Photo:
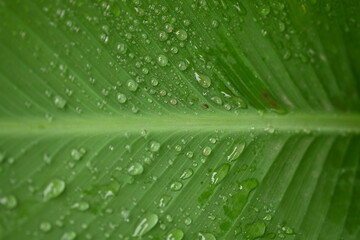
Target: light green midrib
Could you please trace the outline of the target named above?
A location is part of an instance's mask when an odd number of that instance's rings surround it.
[[[265,131],[270,132],[274,131],[281,132],[307,132],[312,131],[328,133],[360,133],[360,114],[335,115],[323,114],[289,114],[285,115],[267,114],[262,115],[254,114],[239,115],[227,114],[221,114],[177,115],[154,116],[146,115],[102,117],[104,116],[71,116],[55,117],[52,123],[43,118],[25,118],[23,119],[7,118],[0,119],[0,135],[30,135],[34,134],[49,135],[86,134],[86,135],[97,134],[105,134],[131,132],[139,132],[145,130],[155,132],[174,132],[201,131],[205,132],[218,130],[231,131]]]

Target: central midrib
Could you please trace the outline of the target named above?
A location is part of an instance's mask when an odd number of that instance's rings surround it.
[[[139,132],[144,129],[150,131],[162,132],[171,131],[212,131],[217,130],[240,131],[266,131],[270,132],[275,131],[297,132],[302,131],[307,132],[311,131],[345,133],[360,133],[360,114],[335,115],[325,114],[289,114],[285,115],[267,114],[262,115],[254,114],[239,115],[225,114],[209,114],[189,115],[191,114],[177,115],[172,115],[156,116],[142,115],[114,116],[110,117],[98,116],[70,116],[56,117],[50,122],[43,118],[3,119],[0,120],[0,135],[18,135],[41,134],[55,135],[70,134],[93,134],[127,132]]]

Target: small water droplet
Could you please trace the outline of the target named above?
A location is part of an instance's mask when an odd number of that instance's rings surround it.
[[[55,106],[61,109],[64,109],[66,105],[67,102],[66,101],[64,98],[58,95],[57,94],[54,98],[54,102]]]
[[[266,228],[266,226],[264,222],[262,221],[258,221],[253,223],[245,225],[245,231],[244,235],[243,235],[245,239],[253,240],[258,238],[264,235]]]
[[[65,189],[65,183],[63,180],[57,179],[53,179],[46,187],[43,192],[43,195],[44,201],[49,201],[47,200],[52,199],[58,197]]]
[[[189,217],[187,217],[187,219],[186,217],[184,221],[185,225],[189,226],[192,222],[192,219]]]
[[[136,226],[136,227],[132,236],[135,237],[141,237],[152,229],[154,228],[158,221],[158,217],[156,214],[152,213],[147,213],[142,217]]]
[[[168,34],[166,32],[162,31],[159,33],[159,40],[162,41],[166,41],[168,38]]]
[[[90,205],[88,202],[84,201],[79,201],[81,202],[74,203],[71,207],[71,208],[76,209],[80,211],[85,211],[89,209]]]
[[[40,230],[44,232],[48,232],[50,231],[52,227],[51,223],[47,222],[41,222],[39,228]]]
[[[186,157],[190,158],[194,157],[192,156],[194,155],[192,151],[189,151],[186,153]]]
[[[87,151],[83,148],[79,148],[81,149],[72,149],[70,153],[70,157],[71,156],[73,160],[77,161],[79,160],[83,157],[86,152]]]
[[[9,209],[12,209],[16,207],[17,205],[17,200],[15,196],[13,195],[7,195],[9,196],[0,197],[0,204],[4,206]]]
[[[73,231],[68,231],[70,232],[65,232],[62,236],[60,240],[74,240],[76,238],[77,234]]]
[[[220,105],[222,105],[222,99],[221,98],[217,96],[213,96],[212,98],[211,96],[211,100],[217,104]]]
[[[166,207],[170,201],[171,201],[172,197],[168,195],[165,195],[161,197],[159,202],[159,206],[162,207]]]
[[[129,174],[134,176],[135,175],[141,175],[143,173],[144,169],[143,170],[143,165],[142,165],[139,163],[134,163],[132,164],[131,164],[127,170]]]

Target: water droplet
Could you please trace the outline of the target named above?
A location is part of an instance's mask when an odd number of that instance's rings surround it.
[[[213,137],[212,137],[208,140],[213,144],[215,144],[217,141],[217,139]]]
[[[66,106],[66,102],[67,103],[65,99],[58,95],[54,97],[54,102],[55,106],[61,109],[62,109]]]
[[[182,150],[182,147],[180,145],[176,145],[175,147],[175,151],[177,151],[178,152]]]
[[[77,236],[75,232],[73,231],[68,231],[70,232],[65,232],[62,236],[60,240],[74,240],[76,237]]]
[[[171,32],[172,32],[174,28],[172,24],[168,23],[166,23],[165,26],[166,31],[170,33]]]
[[[70,154],[73,160],[77,161],[81,159],[86,152],[87,151],[83,148],[79,148],[81,149],[72,149]]]
[[[198,234],[199,238],[197,239],[202,240],[216,240],[216,238],[213,234],[209,233],[200,233]]]
[[[172,197],[168,195],[165,195],[161,197],[159,202],[159,206],[162,207],[166,207],[170,201],[171,201]]]
[[[212,98],[211,96],[211,100],[217,104],[220,105],[222,105],[222,99],[221,98],[217,96],[213,96]]]
[[[192,158],[194,154],[193,153],[192,151],[188,151],[186,154],[186,155],[188,158]]]
[[[133,80],[129,80],[128,79],[127,86],[130,91],[136,91],[138,87],[138,83]]]
[[[230,168],[230,165],[228,164],[223,164],[214,171],[211,175],[211,184],[219,184],[227,175]]]
[[[46,232],[50,231],[52,227],[51,224],[52,223],[46,222],[41,222],[39,228],[41,231]]]
[[[187,168],[189,169],[183,170],[185,171],[181,174],[180,179],[185,180],[189,178],[193,175],[193,170],[191,168]]]
[[[164,55],[159,55],[157,59],[159,65],[163,67],[167,65],[168,64],[168,60],[166,56]]]
[[[159,40],[162,41],[166,41],[168,38],[168,34],[166,32],[162,31],[159,33]]]
[[[135,176],[133,175],[138,175],[142,174],[144,169],[143,170],[143,165],[142,165],[139,163],[135,163],[131,164],[129,168],[127,170],[129,174]]]
[[[152,80],[151,78],[151,82],[152,86],[158,86],[159,83],[158,80],[157,80],[153,78]]]
[[[184,236],[184,234],[182,230],[175,228],[170,231],[169,232],[167,235],[166,240],[182,240]]]
[[[203,149],[202,154],[205,156],[209,156],[210,155],[212,151],[211,147],[207,146]]]
[[[192,222],[192,219],[189,217],[187,217],[187,219],[186,217],[184,221],[185,225],[189,226]]]
[[[177,31],[176,30],[176,34],[175,32],[177,38],[181,41],[182,41],[186,40],[188,36],[186,31],[181,29]]]
[[[161,146],[161,144],[159,142],[153,141],[150,143],[150,151],[153,152],[158,152]]]
[[[245,147],[245,143],[243,142],[241,143],[239,143],[235,145],[231,153],[227,156],[227,160],[231,162],[232,162],[240,157],[241,153],[244,151]]]
[[[81,202],[74,203],[71,207],[71,208],[76,209],[80,211],[84,211],[88,210],[90,206],[88,202],[84,201],[79,201]]]
[[[116,97],[117,97],[117,101],[120,103],[124,103],[128,100],[127,99],[126,95],[122,93],[118,93]]]
[[[9,209],[12,209],[16,207],[17,205],[17,200],[15,196],[13,195],[10,195],[2,197],[0,199],[0,204],[4,206]]]
[[[126,53],[127,49],[127,46],[125,44],[121,43],[120,42],[117,46],[117,50],[122,54]]]
[[[182,183],[178,181],[173,182],[170,186],[170,189],[173,191],[179,191],[182,187]]]
[[[158,221],[158,217],[156,214],[152,213],[146,213],[140,220],[137,225],[132,236],[135,237],[140,237],[142,236],[151,230],[156,225]]]
[[[58,197],[65,189],[65,182],[62,180],[58,179],[54,179],[47,185],[43,192],[43,195],[44,201],[48,201],[50,199]]]
[[[195,72],[195,77],[199,84],[204,88],[209,88],[211,85],[211,81],[209,77],[203,74],[202,74]]]
[[[267,16],[270,12],[271,10],[269,5],[263,4],[265,5],[260,6],[259,9],[259,13],[263,16]]]
[[[262,221],[258,221],[251,224],[247,224],[245,227],[245,231],[244,235],[243,235],[245,239],[253,240],[258,238],[264,235],[266,228],[266,226],[264,222]]]
[[[188,65],[188,63],[184,61],[180,61],[178,65],[179,70],[181,71],[185,71],[187,69]]]

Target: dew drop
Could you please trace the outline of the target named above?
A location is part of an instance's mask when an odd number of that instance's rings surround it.
[[[211,96],[211,100],[215,103],[219,105],[222,105],[222,99],[221,98],[217,96],[213,96],[212,98]]]
[[[81,159],[86,152],[87,151],[83,148],[79,148],[81,149],[72,149],[70,153],[70,157],[71,156],[73,160],[77,161]]]
[[[218,184],[226,177],[230,168],[230,165],[228,164],[223,164],[214,171],[211,175],[211,184],[217,185]]]
[[[258,238],[264,235],[266,228],[266,226],[264,222],[262,221],[258,221],[251,224],[246,225],[245,228],[244,238],[246,239],[253,240]]]
[[[59,108],[60,109],[64,109],[66,105],[67,102],[66,101],[64,98],[58,95],[54,97],[54,102],[55,106]]]
[[[71,207],[71,208],[76,209],[80,211],[85,211],[89,209],[90,205],[88,202],[84,201],[79,201],[81,202],[74,203]]]
[[[143,165],[139,163],[135,163],[131,164],[127,170],[129,174],[133,176],[137,175],[141,175],[143,173],[144,169],[143,170]]]
[[[16,207],[17,205],[17,200],[15,196],[13,195],[7,195],[9,196],[0,197],[0,204],[4,206],[9,209],[12,209]]]
[[[76,237],[77,236],[75,232],[73,231],[68,231],[70,232],[65,232],[62,236],[60,240],[74,240]]]
[[[39,228],[41,231],[45,232],[49,232],[51,229],[52,228],[51,223],[47,222],[41,222]]]
[[[182,230],[175,228],[171,230],[170,230],[167,235],[166,240],[182,240],[184,236],[184,234]]]
[[[141,218],[136,227],[132,236],[135,237],[141,237],[152,229],[154,228],[158,221],[158,217],[156,214],[152,213],[147,213]]]
[[[159,207],[166,207],[170,201],[171,201],[172,197],[168,195],[163,195],[160,199],[159,203]]]
[[[126,95],[122,93],[118,93],[116,97],[118,102],[120,103],[124,103],[128,100],[127,99]]]
[[[192,222],[192,219],[189,217],[187,217],[187,219],[186,217],[184,221],[185,225],[189,226]]]
[[[172,24],[168,23],[166,23],[165,26],[166,31],[170,33],[171,32],[173,31],[174,27]]]
[[[161,146],[161,145],[160,143],[156,141],[152,141],[150,144],[150,151],[153,152],[158,152]]]
[[[210,78],[206,75],[195,72],[195,77],[199,84],[204,88],[209,88],[211,86],[211,82]]]
[[[170,186],[170,189],[173,191],[179,191],[182,187],[183,186],[181,182],[177,181],[173,182]]]
[[[231,162],[232,162],[240,157],[241,153],[244,151],[245,147],[245,143],[243,142],[241,143],[239,143],[235,145],[231,153],[227,156],[227,160]]]
[[[46,187],[43,192],[43,195],[44,201],[49,201],[47,200],[51,199],[58,197],[61,193],[62,194],[65,189],[65,183],[63,180],[57,179],[53,179]]]
[[[133,80],[129,80],[128,79],[127,86],[130,91],[136,91],[138,87],[138,83]]]
[[[202,240],[216,240],[216,238],[213,234],[209,233],[200,233],[198,234],[199,238],[197,239]]]
[[[186,157],[190,158],[194,157],[192,156],[194,155],[192,151],[189,151],[186,153]]]
[[[176,34],[175,32],[177,38],[181,41],[182,41],[186,40],[188,36],[186,31],[181,29],[177,31],[176,30]]]
[[[259,7],[259,12],[262,16],[266,16],[270,13],[271,9],[270,11],[270,6],[268,5],[263,5]]]
[[[211,147],[207,146],[203,149],[202,154],[205,156],[209,156],[210,155],[212,151]]]
[[[187,168],[189,169],[184,170],[180,177],[180,179],[185,180],[189,178],[193,175],[193,170],[191,168]]]
[[[162,41],[166,41],[168,38],[168,34],[166,32],[162,31],[159,33],[159,40]]]
[[[167,65],[168,63],[168,58],[164,55],[159,55],[157,59],[159,66],[163,67]]]

